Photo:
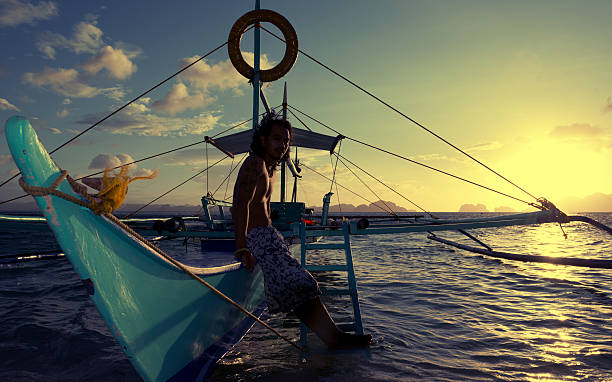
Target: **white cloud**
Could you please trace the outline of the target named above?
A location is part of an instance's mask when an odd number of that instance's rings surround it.
[[[75,98],[91,98],[101,94],[111,99],[118,100],[124,97],[125,93],[122,87],[119,86],[110,88],[99,88],[89,85],[82,80],[77,70],[61,68],[56,69],[46,67],[42,72],[34,73],[25,73],[23,77],[23,82],[27,83],[34,86],[42,88],[47,88],[60,95]]]
[[[95,87],[85,84],[79,79],[78,72],[74,69],[66,69],[62,68],[54,69],[46,67],[42,72],[36,73],[25,73],[23,77],[24,82],[39,87],[48,87],[58,94],[75,98],[91,98],[99,94],[100,90]]]
[[[135,160],[128,154],[123,153],[115,155],[109,154],[100,154],[93,158],[90,163],[88,167],[90,169],[100,169],[113,168],[128,163],[132,162]],[[135,163],[134,165],[130,165],[130,170],[136,167]]]
[[[126,93],[124,88],[121,86],[117,86],[115,87],[100,89],[100,92],[106,96],[108,98],[116,101],[120,101],[124,98]]]
[[[445,161],[460,162],[465,160],[463,158],[455,157],[450,157],[445,155],[434,153],[430,154],[421,154],[410,156],[409,159],[416,161],[422,162],[427,161]]]
[[[49,131],[53,134],[62,134],[62,133],[59,129],[55,128],[48,128]]]
[[[20,109],[14,105],[12,104],[7,100],[3,98],[0,98],[0,110],[9,110],[20,111]]]
[[[151,176],[154,172],[154,170],[152,170],[144,168],[139,168],[141,169],[136,170],[132,176],[142,177],[146,177]]]
[[[148,106],[150,99],[149,98],[133,103],[121,112],[106,121],[98,129],[110,132],[114,134],[144,135],[151,136],[185,135],[192,134],[200,135],[217,127],[222,116],[219,111],[210,111],[201,113],[193,117],[187,118],[158,116],[151,113],[151,109]],[[101,114],[87,115],[76,122],[85,125],[91,125],[107,114],[102,113]]]
[[[0,26],[14,27],[21,24],[28,24],[33,25],[38,20],[46,20],[58,15],[57,5],[53,2],[41,1],[37,6],[27,1],[11,0],[0,0]]]
[[[37,43],[37,47],[43,54],[46,58],[55,59],[57,48],[61,48],[68,49],[76,53],[95,53],[103,44],[102,37],[103,33],[96,25],[95,21],[89,22],[80,22],[74,26],[73,37],[67,38],[60,34],[52,32],[46,32],[40,37]]]
[[[205,146],[202,144],[200,148],[192,149],[187,149],[181,150],[172,154],[167,164],[182,166],[189,166],[200,165],[206,162],[205,153]],[[209,147],[209,164],[212,160],[213,163],[218,160],[221,156],[216,148],[212,150]]]
[[[97,55],[87,60],[83,66],[83,68],[87,73],[96,74],[105,68],[108,72],[109,77],[124,80],[136,71],[137,67],[121,49],[115,49],[110,46],[104,46]]]
[[[472,151],[470,152],[479,151],[484,151],[497,150],[503,147],[501,143],[497,141],[492,141],[494,142],[486,142],[477,144],[466,148],[465,151]]]
[[[190,109],[197,109],[213,102],[215,98],[206,95],[202,93],[197,92],[193,94],[189,94],[186,84],[178,83],[170,90],[162,100],[155,101],[151,106],[154,110],[170,114],[171,115]]]
[[[559,138],[588,138],[592,137],[601,136],[605,134],[604,129],[591,125],[587,123],[575,123],[571,125],[567,125],[557,126],[550,132],[550,135]]]
[[[59,118],[64,118],[68,116],[69,115],[69,111],[66,109],[61,109],[56,112],[56,116]]]
[[[199,62],[181,74],[181,78],[196,88],[206,91],[213,89],[226,90],[232,90],[238,94],[243,94],[242,87],[248,86],[248,80],[238,73],[229,59],[212,65],[209,65],[205,59]],[[261,57],[261,65],[262,69],[267,69],[273,67],[274,63],[268,59],[267,55],[263,54]],[[181,67],[184,67],[192,63],[200,57],[194,56],[181,59]],[[254,54],[250,52],[243,52],[243,58],[252,65]]]

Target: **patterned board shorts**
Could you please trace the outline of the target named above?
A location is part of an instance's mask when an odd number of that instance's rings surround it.
[[[267,306],[270,313],[287,312],[291,311],[300,305],[316,297],[321,294],[318,284],[311,274],[293,257],[282,235],[272,226],[258,227],[249,230],[247,236],[247,247],[253,255],[262,269],[264,276],[264,282]]]

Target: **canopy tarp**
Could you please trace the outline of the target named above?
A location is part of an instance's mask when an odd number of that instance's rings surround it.
[[[290,145],[292,146],[308,148],[328,151],[332,153],[338,142],[344,137],[340,135],[336,136],[331,136],[294,127],[292,139]],[[215,145],[235,155],[247,152],[249,152],[253,134],[252,130],[245,131],[225,136],[214,139]]]

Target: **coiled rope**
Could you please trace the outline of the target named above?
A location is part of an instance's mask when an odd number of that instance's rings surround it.
[[[308,354],[303,348],[283,335],[246,309],[209,283],[194,273],[181,263],[176,260],[154,245],[120,220],[111,213],[107,212],[99,213],[130,234],[149,248],[180,269],[194,279],[208,288],[214,293],[248,316],[303,353]],[[20,186],[29,194],[33,196],[42,196],[53,195],[76,204],[87,208],[96,213],[92,207],[97,203],[86,191],[85,187],[77,183],[73,178],[69,176],[67,170],[61,170],[60,174],[49,187],[32,186],[26,183],[22,176],[19,180]],[[87,202],[76,197],[56,189],[63,180],[68,180],[73,190],[85,198]]]

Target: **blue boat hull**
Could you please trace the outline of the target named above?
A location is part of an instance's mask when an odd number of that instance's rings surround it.
[[[250,327],[253,322],[226,302],[105,217],[95,215],[88,209],[54,196],[42,196],[35,199],[65,254],[88,289],[92,300],[136,370],[146,381],[187,380],[202,380],[211,370],[215,363]],[[26,183],[33,186],[48,186],[59,176],[60,171],[39,141],[29,122],[24,117],[13,117],[6,122],[6,134],[9,147]],[[248,272],[237,263],[214,268],[190,268],[209,283],[249,310],[261,313],[264,300],[263,277],[260,271]],[[58,190],[76,196],[65,180],[59,185]]]

